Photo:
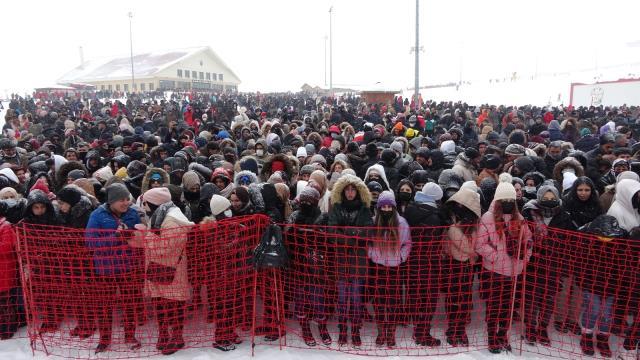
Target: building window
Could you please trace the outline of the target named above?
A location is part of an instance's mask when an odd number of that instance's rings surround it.
[[[217,81],[217,75],[216,73],[212,73],[212,77],[213,81]]]
[[[206,75],[206,80],[211,80],[211,73],[207,72]]]
[[[218,79],[219,77],[219,81],[223,81],[223,74],[219,74]]]
[[[153,83],[149,83],[149,90],[152,91],[154,90],[154,85]]]
[[[101,85],[101,90],[104,91],[105,89],[105,85]]]
[[[116,91],[120,91],[120,84],[116,84]]]
[[[113,88],[111,84],[108,85],[108,90],[111,91],[112,91]]]
[[[145,87],[147,86],[145,86],[146,84],[145,83],[141,83],[140,86],[141,91],[145,91],[146,90]]]
[[[192,71],[191,74],[193,79],[197,79],[197,73],[196,71]]]
[[[181,77],[180,78],[182,77],[182,71],[181,69],[177,69],[177,77]]]
[[[199,72],[199,76],[200,80],[204,80],[204,72]]]
[[[128,84],[124,84],[124,90],[125,92],[129,91],[129,87]]]
[[[185,70],[185,77],[188,78],[190,77],[190,72],[187,70]]]
[[[159,83],[159,88],[162,89],[175,89],[175,81],[165,80],[160,80]]]

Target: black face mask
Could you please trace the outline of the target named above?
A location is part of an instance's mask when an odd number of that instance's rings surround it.
[[[471,224],[475,222],[477,218],[474,212],[463,206],[456,206],[455,209],[455,213],[457,217],[462,224]]]
[[[305,203],[301,203],[300,206],[300,211],[305,214],[311,214],[317,206]]]
[[[514,210],[515,202],[501,202],[501,205],[503,214],[511,214],[513,211]]]
[[[543,200],[539,202],[542,207],[549,208],[557,208],[555,207],[559,206],[559,201],[556,199],[552,200]]]
[[[361,202],[359,198],[355,198],[357,199],[351,200],[344,199],[342,203],[342,204],[345,209],[350,211],[355,210],[360,206]]]
[[[392,218],[393,214],[393,210],[389,211],[385,211],[379,210],[379,213],[381,217],[385,223],[388,223],[391,218]]]
[[[183,193],[186,200],[188,201],[192,201],[199,200],[200,196],[200,192],[198,191],[193,192],[191,191],[186,191],[186,189]]]
[[[412,195],[411,193],[405,192],[399,192],[398,195],[398,200],[401,202],[407,202],[411,201]]]
[[[633,197],[631,202],[634,209],[637,209],[640,213],[640,197],[638,193],[636,193]]]

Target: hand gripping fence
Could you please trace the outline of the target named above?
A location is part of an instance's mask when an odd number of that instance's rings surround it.
[[[254,215],[189,227],[157,230],[108,232],[21,224],[14,226],[0,246],[0,337],[26,337],[34,351],[65,358],[137,358],[155,355],[169,348],[207,348],[224,356],[217,348],[239,347],[238,351],[259,351],[261,345],[340,352],[371,356],[438,356],[496,349],[519,355],[527,353],[559,358],[588,358],[581,349],[582,333],[593,333],[593,342],[606,335],[613,357],[635,358],[640,335],[639,300],[640,245],[634,240],[600,238],[577,232],[568,232],[523,222],[519,230],[489,233],[471,227],[413,227],[408,234],[381,229],[280,224],[289,259],[287,268],[254,268],[252,255],[270,221],[266,216]],[[107,343],[106,351],[95,355],[96,346]]]

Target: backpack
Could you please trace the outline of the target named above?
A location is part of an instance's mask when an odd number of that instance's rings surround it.
[[[282,239],[282,230],[278,225],[270,224],[262,236],[259,245],[254,249],[252,261],[255,269],[276,268],[283,268],[287,266],[289,261],[289,255]]]

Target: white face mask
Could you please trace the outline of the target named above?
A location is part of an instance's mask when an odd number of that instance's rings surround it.
[[[536,187],[534,186],[525,186],[524,189],[525,192],[528,193],[536,193]]]
[[[256,150],[256,155],[259,156],[263,156],[264,152],[264,150],[260,149],[258,150]]]
[[[232,211],[229,209],[228,209],[223,212],[226,217],[228,218],[232,217]]]

